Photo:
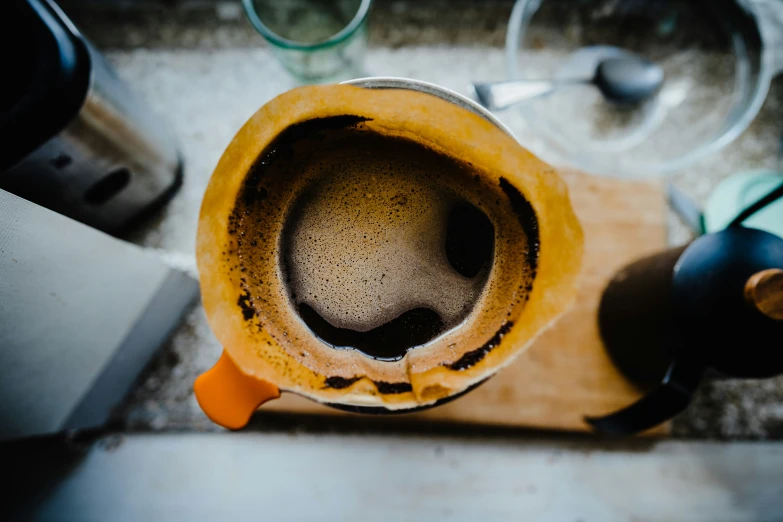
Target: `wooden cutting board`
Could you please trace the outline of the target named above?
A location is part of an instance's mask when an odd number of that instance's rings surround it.
[[[587,430],[583,416],[609,413],[630,403],[640,397],[640,392],[615,369],[605,352],[598,333],[597,310],[602,291],[615,272],[629,262],[666,248],[666,208],[661,184],[656,182],[624,181],[566,171],[560,173],[568,183],[574,208],[583,226],[585,238],[585,255],[579,295],[575,306],[508,367],[462,398],[442,406],[421,412],[392,417],[407,420],[416,419],[448,422],[571,430]],[[346,414],[291,394],[284,394],[282,398],[264,405],[263,410],[321,414]]]

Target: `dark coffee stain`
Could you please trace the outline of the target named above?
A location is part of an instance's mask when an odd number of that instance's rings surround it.
[[[325,381],[325,388],[342,389],[346,388],[357,382],[361,377],[345,378],[337,376],[328,377]]]
[[[426,308],[415,308],[404,313],[392,320],[371,330],[363,332],[333,326],[308,304],[302,303],[298,305],[299,315],[311,331],[324,342],[336,348],[357,350],[364,354],[377,360],[388,361],[400,360],[410,348],[422,345],[439,335],[444,330],[444,324],[438,313]]]
[[[255,316],[256,312],[252,305],[251,300],[251,296],[247,290],[242,294],[240,294],[237,304],[242,310],[243,317],[247,322]]]
[[[432,404],[405,409],[400,409],[392,410],[382,406],[363,406],[345,405],[333,403],[324,403],[325,405],[338,410],[343,411],[362,414],[383,415],[397,415],[406,414],[423,411],[448,403],[457,399],[470,392],[485,382],[486,378],[462,391],[453,395],[437,400]]]
[[[451,210],[448,218],[445,242],[445,248],[447,259],[452,267],[460,274],[469,278],[475,277],[483,267],[492,260],[494,249],[494,227],[491,221],[481,210],[470,204],[459,204]]]
[[[495,347],[499,344],[502,338],[510,329],[514,323],[510,321],[506,321],[492,338],[479,348],[468,352],[455,362],[447,366],[452,370],[459,371],[467,369],[473,366],[479,362]]]
[[[502,177],[500,179],[500,187],[506,195],[521,225],[527,236],[528,242],[528,246],[527,259],[534,277],[536,273],[540,246],[539,228],[536,213],[529,201],[506,179]]]
[[[262,184],[266,168],[279,157],[292,157],[294,150],[294,144],[306,138],[313,139],[326,132],[355,126],[372,119],[354,115],[342,115],[329,117],[316,118],[292,125],[283,130],[262,153],[250,169],[244,181],[239,198],[244,205],[249,208],[262,201],[268,196],[267,190]],[[235,214],[239,210],[235,207]]]
[[[384,394],[398,394],[412,391],[412,387],[410,383],[403,382],[391,383],[383,381],[373,381],[379,393]],[[361,377],[345,378],[337,376],[327,377],[325,381],[325,387],[335,389],[344,389],[350,386],[359,380]]]
[[[299,139],[327,131],[351,127],[371,119],[359,116],[346,115],[312,119],[290,126],[281,132],[259,156],[250,169],[244,180],[233,209],[229,216],[227,232],[231,235],[238,235],[243,236],[245,232],[240,232],[242,221],[251,215],[251,209],[257,211],[263,202],[269,195],[268,189],[263,185],[264,178],[267,168],[279,157],[290,157],[294,152],[294,145]],[[244,319],[249,320],[256,315],[249,292],[246,290],[238,299],[237,305],[241,308]],[[243,247],[243,241],[239,237],[236,241],[237,247],[237,253],[242,259]],[[240,260],[239,271],[245,273],[247,269]],[[254,247],[258,244],[255,239],[250,239],[250,245]],[[244,252],[244,256],[250,256],[251,252]],[[234,271],[232,266],[228,271]]]
[[[404,393],[412,391],[412,384],[405,382],[391,383],[383,381],[373,381],[379,393],[384,394],[397,394]]]

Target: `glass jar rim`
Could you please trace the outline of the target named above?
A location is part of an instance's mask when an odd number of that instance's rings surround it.
[[[242,5],[249,20],[255,29],[267,40],[278,47],[295,50],[310,51],[331,47],[344,41],[349,37],[363,24],[367,17],[373,0],[362,0],[354,16],[348,24],[342,29],[327,39],[323,41],[315,43],[307,44],[285,38],[274,32],[266,25],[264,24],[256,11],[253,0],[242,0]]]

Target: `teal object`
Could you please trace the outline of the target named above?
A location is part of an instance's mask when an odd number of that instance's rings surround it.
[[[783,182],[783,173],[776,171],[753,171],[733,175],[719,184],[711,194],[704,209],[703,220],[705,232],[710,233],[725,229],[737,215],[745,209],[769,193]],[[783,199],[778,199],[756,213],[743,222],[744,226],[761,230],[783,237]]]

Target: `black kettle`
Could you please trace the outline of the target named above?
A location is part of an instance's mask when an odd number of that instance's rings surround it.
[[[770,233],[742,226],[744,220],[783,193],[783,185],[741,213],[725,230],[701,236],[686,246],[677,248],[637,261],[618,272],[603,294],[598,316],[599,329],[606,348],[614,363],[631,380],[651,390],[634,404],[603,417],[587,417],[586,421],[597,431],[612,434],[632,434],[651,428],[671,418],[686,408],[701,380],[706,377],[767,378],[783,373],[783,239]]]

